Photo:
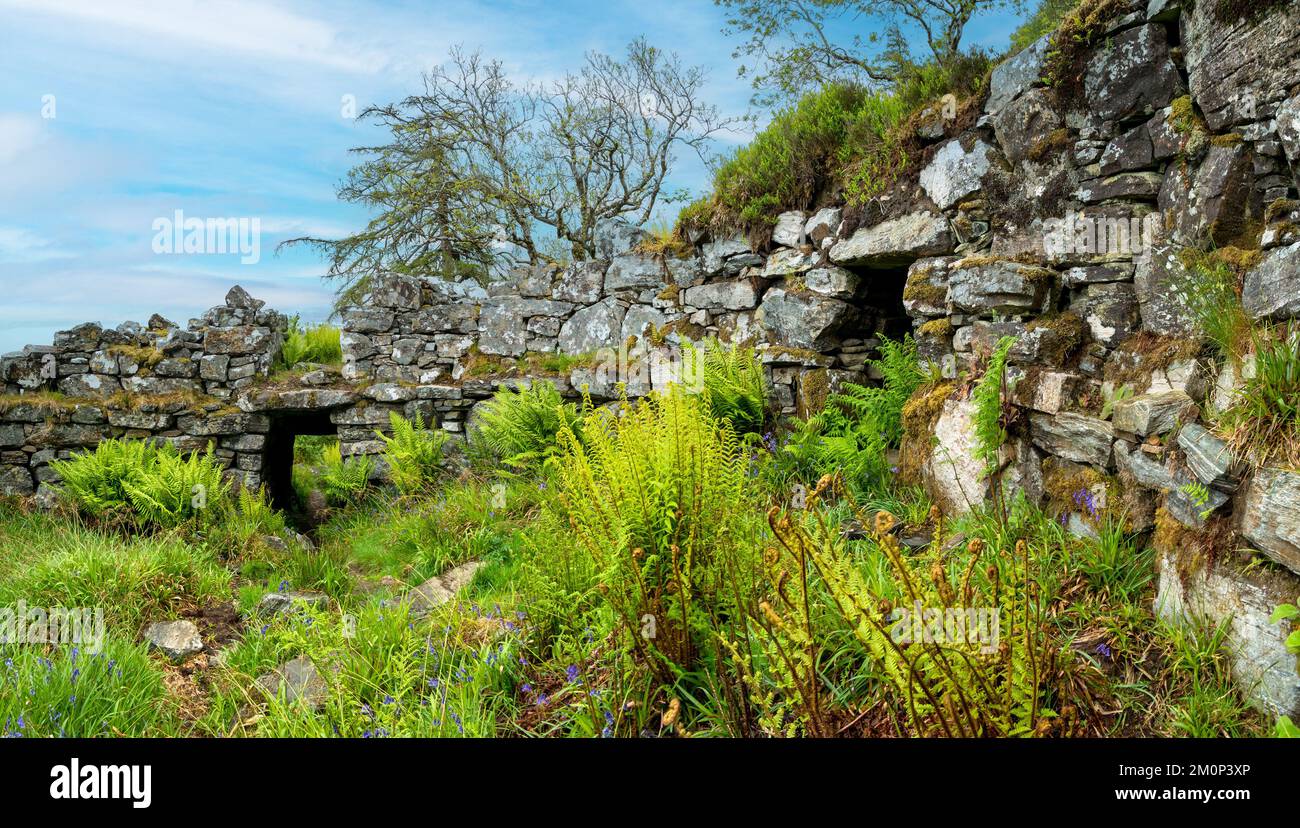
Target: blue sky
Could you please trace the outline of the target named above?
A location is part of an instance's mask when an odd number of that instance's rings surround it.
[[[417,89],[421,72],[438,63],[455,43],[502,60],[513,77],[545,79],[579,67],[587,49],[617,54],[637,35],[710,69],[708,98],[730,115],[747,112],[750,90],[730,57],[735,41],[722,35],[723,13],[709,0],[426,0],[422,2],[318,2],[221,0],[0,0],[0,352],[50,340],[54,332],[91,319],[110,325],[159,313],[182,323],[218,302],[235,282],[280,310],[314,321],[327,317],[333,289],[321,280],[323,261],[306,247],[275,254],[278,241],[303,234],[336,237],[365,224],[365,211],[337,201],[333,190],[354,160],[348,149],[381,138],[372,127],[342,117],[343,96],[354,96],[358,108],[399,99]],[[154,221],[180,210],[188,217],[257,217],[262,225],[260,260],[242,265],[238,254],[168,255],[153,251]],[[966,41],[1001,49],[1015,20],[1001,14],[974,23]],[[708,174],[699,163],[684,163],[671,183],[703,192]],[[746,134],[732,134],[728,141],[743,144]]]

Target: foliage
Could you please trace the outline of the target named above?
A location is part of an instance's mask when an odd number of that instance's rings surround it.
[[[972,397],[974,403],[973,428],[977,449],[977,456],[984,462],[984,475],[991,475],[1000,468],[999,452],[1006,439],[1006,432],[1003,424],[1006,393],[1006,363],[1009,351],[1015,343],[1015,337],[1000,338],[993,351],[984,374],[975,386]]]
[[[736,600],[723,577],[736,552],[734,531],[745,508],[745,469],[738,440],[729,426],[712,415],[702,399],[673,384],[662,394],[655,392],[618,418],[599,411],[589,412],[581,441],[571,427],[560,431],[560,456],[555,466],[562,513],[578,543],[600,573],[604,599],[621,620],[630,644],[660,679],[669,683],[700,666],[701,653],[713,662],[718,645],[712,631],[713,620]],[[654,636],[640,635],[645,617],[653,619]]]
[[[230,486],[223,478],[223,469],[214,456],[210,444],[206,453],[193,452],[185,458],[172,445],[132,440],[104,440],[93,450],[64,461],[54,461],[49,465],[63,478],[63,490],[86,512],[106,520],[127,522],[140,527],[173,527],[190,520],[201,520],[221,505]]]
[[[1247,374],[1242,385],[1222,419],[1223,425],[1233,432],[1233,442],[1261,464],[1277,460],[1289,465],[1300,464],[1300,326],[1292,323],[1270,330],[1252,330],[1250,340],[1253,344],[1253,372]]]
[[[917,357],[916,344],[909,335],[899,342],[882,339],[879,357],[871,361],[871,367],[883,376],[880,387],[865,387],[846,382],[839,392],[829,395],[823,410],[803,421],[794,421],[788,441],[778,446],[774,437],[765,438],[766,447],[773,452],[780,479],[796,478],[809,485],[825,474],[838,472],[857,495],[888,489],[893,472],[887,457],[888,450],[899,446],[903,436],[902,409],[924,379]]]
[[[330,257],[328,276],[341,282],[341,302],[357,304],[367,291],[371,274],[379,272],[434,274],[453,279],[475,276],[481,279],[521,261],[536,264],[554,257],[540,233],[550,231],[574,261],[594,257],[597,225],[623,216],[644,224],[659,205],[684,196],[664,189],[679,146],[704,156],[715,133],[733,123],[700,99],[706,76],[701,68],[683,66],[677,57],[636,39],[622,61],[592,51],[582,69],[549,82],[513,82],[503,63],[453,49],[446,64],[424,75],[424,91],[393,104],[368,108],[360,115],[390,130],[390,144],[356,149],[368,158],[351,170],[338,195],[344,200],[369,206],[376,215],[364,230],[340,240],[302,238],[289,241],[318,247]]]
[[[368,489],[372,468],[372,461],[368,455],[359,455],[348,458],[343,457],[338,443],[326,445],[322,451],[323,465],[320,478],[323,493],[330,504],[343,505],[358,502]]]
[[[338,365],[342,364],[341,333],[339,328],[326,324],[303,326],[296,315],[290,320],[281,352],[281,361],[286,368],[291,368],[300,362]]]
[[[1010,40],[1010,54],[1019,53],[1048,33],[1055,32],[1066,16],[1080,4],[1080,0],[1040,0],[1035,10],[1012,34]]]
[[[758,66],[741,65],[740,76],[751,75],[756,102],[766,105],[795,98],[811,90],[839,83],[873,86],[896,82],[908,66],[920,61],[947,66],[962,59],[961,43],[966,26],[974,16],[1004,8],[1020,9],[1021,0],[959,0],[941,3],[914,0],[714,0],[728,12],[726,33],[746,38],[733,54],[733,58],[754,60]],[[902,25],[923,33],[930,54],[914,57],[901,29]],[[843,27],[841,19],[862,20],[860,26]],[[883,32],[885,42],[880,46],[877,32]],[[847,30],[853,34],[841,40],[840,33]],[[871,32],[865,36],[856,33],[862,29]]]
[[[1243,346],[1249,342],[1250,320],[1240,303],[1240,285],[1249,262],[1236,248],[1224,248],[1210,253],[1188,249],[1181,254],[1184,272],[1176,278],[1172,286],[1175,295],[1204,333],[1225,357],[1239,356]]]
[[[714,418],[729,422],[738,434],[757,432],[762,428],[766,413],[767,387],[762,366],[752,349],[738,344],[724,345],[714,338],[710,338],[699,347],[687,342],[683,350],[684,373],[687,377],[698,378],[702,386],[701,391]]]
[[[414,420],[407,420],[394,412],[390,412],[391,437],[376,430],[376,434],[386,445],[383,457],[388,465],[390,478],[400,493],[406,495],[415,494],[431,486],[443,464],[443,449],[449,437],[445,430],[425,428],[422,416],[417,413]]]
[[[557,452],[557,436],[567,428],[580,440],[583,430],[582,420],[574,403],[565,403],[552,381],[534,381],[514,388],[504,386],[483,406],[479,415],[477,435],[510,466],[521,467],[538,465]]]

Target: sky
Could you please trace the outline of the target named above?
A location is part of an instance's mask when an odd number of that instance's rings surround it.
[[[751,91],[731,56],[737,41],[722,34],[725,13],[710,0],[430,0],[422,2],[300,2],[283,0],[0,0],[0,353],[50,341],[55,332],[89,320],[113,326],[125,320],[145,321],[155,311],[181,324],[221,301],[235,283],[278,310],[317,322],[328,317],[333,295],[321,255],[301,245],[276,253],[279,241],[305,235],[336,238],[365,226],[366,210],[337,200],[334,188],[357,159],[349,148],[379,141],[378,127],[349,117],[369,105],[395,101],[419,89],[421,73],[438,64],[455,44],[501,60],[513,79],[547,79],[580,68],[589,49],[617,55],[638,35],[709,71],[705,97],[730,116],[747,113]],[[158,240],[179,210],[184,218],[256,218],[260,224],[259,249],[197,255],[168,250]],[[969,28],[966,43],[1002,49],[1017,20],[1000,13],[975,20]],[[701,194],[708,189],[708,170],[684,154],[669,183]],[[722,135],[719,152],[742,145],[748,133]]]

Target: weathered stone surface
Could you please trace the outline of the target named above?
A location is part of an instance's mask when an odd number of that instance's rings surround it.
[[[238,326],[227,328],[208,328],[203,343],[204,350],[208,353],[215,354],[244,355],[278,350],[277,340],[279,335],[268,328],[249,326]]]
[[[1273,4],[1271,11],[1262,16],[1246,15],[1228,21],[1216,13],[1216,3],[1197,2],[1186,6],[1181,22],[1186,67],[1191,91],[1211,130],[1222,131],[1232,125],[1267,117],[1266,103],[1282,98],[1300,75],[1300,17],[1292,3]]]
[[[1276,128],[1286,156],[1294,164],[1300,160],[1300,91],[1279,103],[1276,115]]]
[[[1032,86],[1039,84],[1043,69],[1045,58],[1050,45],[1051,34],[1043,36],[1014,56],[1002,62],[992,71],[990,79],[990,92],[984,108],[985,113],[996,113]]]
[[[33,478],[31,474],[25,466],[11,465],[0,465],[0,495],[13,496],[27,496],[32,494],[35,490]]]
[[[739,280],[709,282],[703,285],[688,288],[682,292],[682,302],[691,307],[708,309],[743,310],[752,308],[758,303],[758,293],[752,279],[737,279]]]
[[[579,310],[562,326],[559,337],[559,350],[568,354],[583,354],[602,348],[618,346],[625,307],[615,299],[609,297],[601,302]]]
[[[451,600],[457,592],[471,581],[475,573],[483,564],[479,561],[471,561],[455,567],[425,582],[408,593],[406,597],[410,604],[410,612],[413,617],[421,618],[427,615],[434,609]]]
[[[1206,238],[1218,245],[1231,245],[1248,231],[1251,220],[1258,220],[1262,213],[1261,198],[1256,188],[1250,148],[1241,142],[1226,144],[1213,143],[1190,179],[1181,165],[1172,165],[1159,192],[1157,203],[1165,218],[1171,242],[1186,245],[1202,244]]]
[[[1113,348],[1138,330],[1141,323],[1140,306],[1134,285],[1126,283],[1099,283],[1087,285],[1081,290],[1075,292],[1070,303],[1070,309],[1087,323],[1094,339],[1109,348]]]
[[[1275,248],[1265,253],[1261,262],[1247,273],[1242,290],[1242,306],[1253,319],[1285,320],[1300,316],[1300,241],[1287,246]]]
[[[1049,453],[1074,462],[1087,463],[1103,468],[1109,467],[1114,439],[1114,428],[1111,423],[1100,419],[1072,412],[1064,412],[1051,416],[1037,413],[1031,414],[1032,438],[1035,445]]]
[[[1157,243],[1148,254],[1137,259],[1134,281],[1143,328],[1153,333],[1171,336],[1186,336],[1198,333],[1199,326],[1180,293],[1190,278],[1180,258],[1181,247],[1166,243]]]
[[[392,311],[362,308],[350,308],[342,312],[344,325],[348,331],[363,333],[379,333],[386,332],[391,329],[394,319],[394,315]]]
[[[809,270],[803,277],[803,281],[806,288],[820,294],[840,299],[851,299],[857,291],[860,281],[859,276],[853,272],[841,267],[833,265],[827,265]]]
[[[69,376],[59,381],[58,387],[60,392],[70,397],[107,398],[121,391],[122,387],[119,381],[113,377],[86,373]]]
[[[1108,176],[1123,172],[1150,167],[1155,163],[1153,144],[1147,124],[1143,124],[1114,139],[1106,147],[1099,159],[1100,171],[1103,176]]]
[[[301,592],[291,591],[268,593],[261,598],[255,608],[256,614],[267,616],[281,614],[292,611],[297,607],[306,607],[314,609],[328,609],[331,599],[325,593],[306,591]]]
[[[328,696],[328,686],[309,657],[304,655],[293,659],[274,670],[258,677],[254,684],[273,699],[283,697],[286,702],[297,703],[318,711],[324,704]]]
[[[1100,120],[1122,120],[1143,112],[1152,112],[1167,105],[1172,99],[1184,91],[1183,83],[1171,59],[1164,29],[1157,25],[1143,25],[1120,33],[1111,38],[1105,47],[1094,52],[1083,84],[1090,111]]]
[[[611,260],[606,271],[604,286],[607,291],[642,288],[657,288],[663,285],[665,273],[664,265],[660,259],[652,256],[635,253],[628,253],[616,257]]]
[[[1241,572],[1224,563],[1198,562],[1196,549],[1160,550],[1157,562],[1159,577],[1154,609],[1161,619],[1171,622],[1227,625],[1227,650],[1230,655],[1232,676],[1251,701],[1271,716],[1300,714],[1300,684],[1297,680],[1295,656],[1288,652],[1284,643],[1289,631],[1287,626],[1269,621],[1274,608],[1282,603],[1293,603],[1300,588],[1300,581],[1275,573],[1259,570]]]
[[[994,149],[978,139],[968,152],[964,149],[960,140],[954,139],[940,147],[928,165],[921,171],[919,179],[922,188],[940,209],[947,209],[965,197],[979,190],[990,168],[990,159]]]
[[[577,262],[568,266],[557,275],[553,297],[558,300],[582,304],[592,303],[599,300],[603,292],[605,265],[601,262],[589,262]]]
[[[321,409],[331,409],[356,403],[361,398],[358,393],[348,388],[300,388],[296,389],[265,389],[253,391],[240,395],[235,404],[242,410],[251,413],[255,412]]]
[[[372,305],[382,307],[409,310],[419,309],[421,300],[421,291],[419,281],[411,277],[395,274],[378,274],[372,279],[370,297]]]
[[[847,239],[842,240],[830,248],[829,259],[836,264],[851,266],[891,267],[909,263],[920,257],[946,254],[952,252],[953,240],[947,221],[943,216],[925,212],[918,212],[857,230]]]
[[[769,256],[763,269],[762,276],[767,279],[772,279],[799,274],[805,272],[813,266],[817,259],[817,255],[797,249],[779,249]]]
[[[1229,503],[1229,496],[1220,490],[1212,488],[1204,489],[1198,485],[1194,477],[1185,470],[1179,469],[1173,475],[1173,484],[1166,494],[1165,507],[1170,516],[1188,528],[1204,529],[1211,515]]]
[[[616,218],[600,222],[596,226],[594,243],[596,255],[602,259],[610,259],[627,253],[633,250],[650,237],[649,232],[622,218]]]
[[[804,225],[807,215],[801,211],[790,211],[779,214],[772,235],[773,244],[794,248],[803,243],[804,237]]]
[[[250,413],[230,413],[207,416],[186,415],[177,418],[177,428],[188,434],[198,436],[213,436],[249,433],[266,433],[269,429],[269,420],[265,415]]]
[[[1163,492],[1170,490],[1174,484],[1174,478],[1165,465],[1158,462],[1140,450],[1132,450],[1124,440],[1116,440],[1113,447],[1117,466],[1120,471],[1128,473],[1141,486]]]
[[[776,340],[795,348],[827,349],[838,341],[840,329],[854,318],[855,312],[852,306],[840,300],[815,294],[792,293],[781,287],[774,287],[766,293],[760,307],[764,326]]]
[[[1064,121],[1058,112],[1054,93],[1045,87],[1031,90],[1000,110],[993,118],[993,126],[998,143],[1008,160],[1014,163],[1029,157],[1049,138],[1054,131],[1063,127]]]
[[[1168,433],[1181,423],[1196,418],[1197,406],[1190,396],[1181,391],[1169,391],[1164,393],[1146,394],[1122,400],[1114,405],[1112,420],[1115,429],[1143,437]]]
[[[806,222],[803,229],[806,236],[814,246],[821,247],[823,241],[837,234],[842,218],[842,209],[829,207],[817,210]]]
[[[179,661],[199,652],[204,648],[197,628],[193,622],[186,620],[152,622],[143,634],[150,648],[158,650],[172,660]]]
[[[922,475],[927,491],[936,504],[948,515],[960,515],[983,503],[987,494],[984,463],[979,457],[973,424],[975,403],[969,399],[949,399],[944,402],[943,408],[934,430],[935,441],[932,453],[923,466]]]
[[[1273,560],[1300,574],[1300,474],[1275,468],[1261,468],[1256,470],[1243,492],[1239,518],[1239,531],[1252,545],[1266,553]]]
[[[648,331],[652,329],[657,331],[666,325],[667,319],[663,313],[655,308],[644,305],[631,305],[624,316],[621,339],[625,341],[634,336],[640,341],[646,337]]]
[[[1040,309],[1051,287],[1053,272],[1047,269],[1012,261],[969,260],[956,262],[949,270],[947,301],[959,309],[970,312],[1023,313]]]
[[[1179,431],[1177,442],[1185,453],[1189,469],[1202,484],[1230,494],[1240,486],[1242,465],[1225,442],[1216,437],[1199,424],[1189,423]]]

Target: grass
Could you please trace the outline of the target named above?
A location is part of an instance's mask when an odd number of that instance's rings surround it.
[[[299,363],[311,363],[337,366],[342,364],[341,333],[339,328],[326,324],[302,326],[296,316],[289,322],[282,350],[281,359],[284,368],[290,369]]]

